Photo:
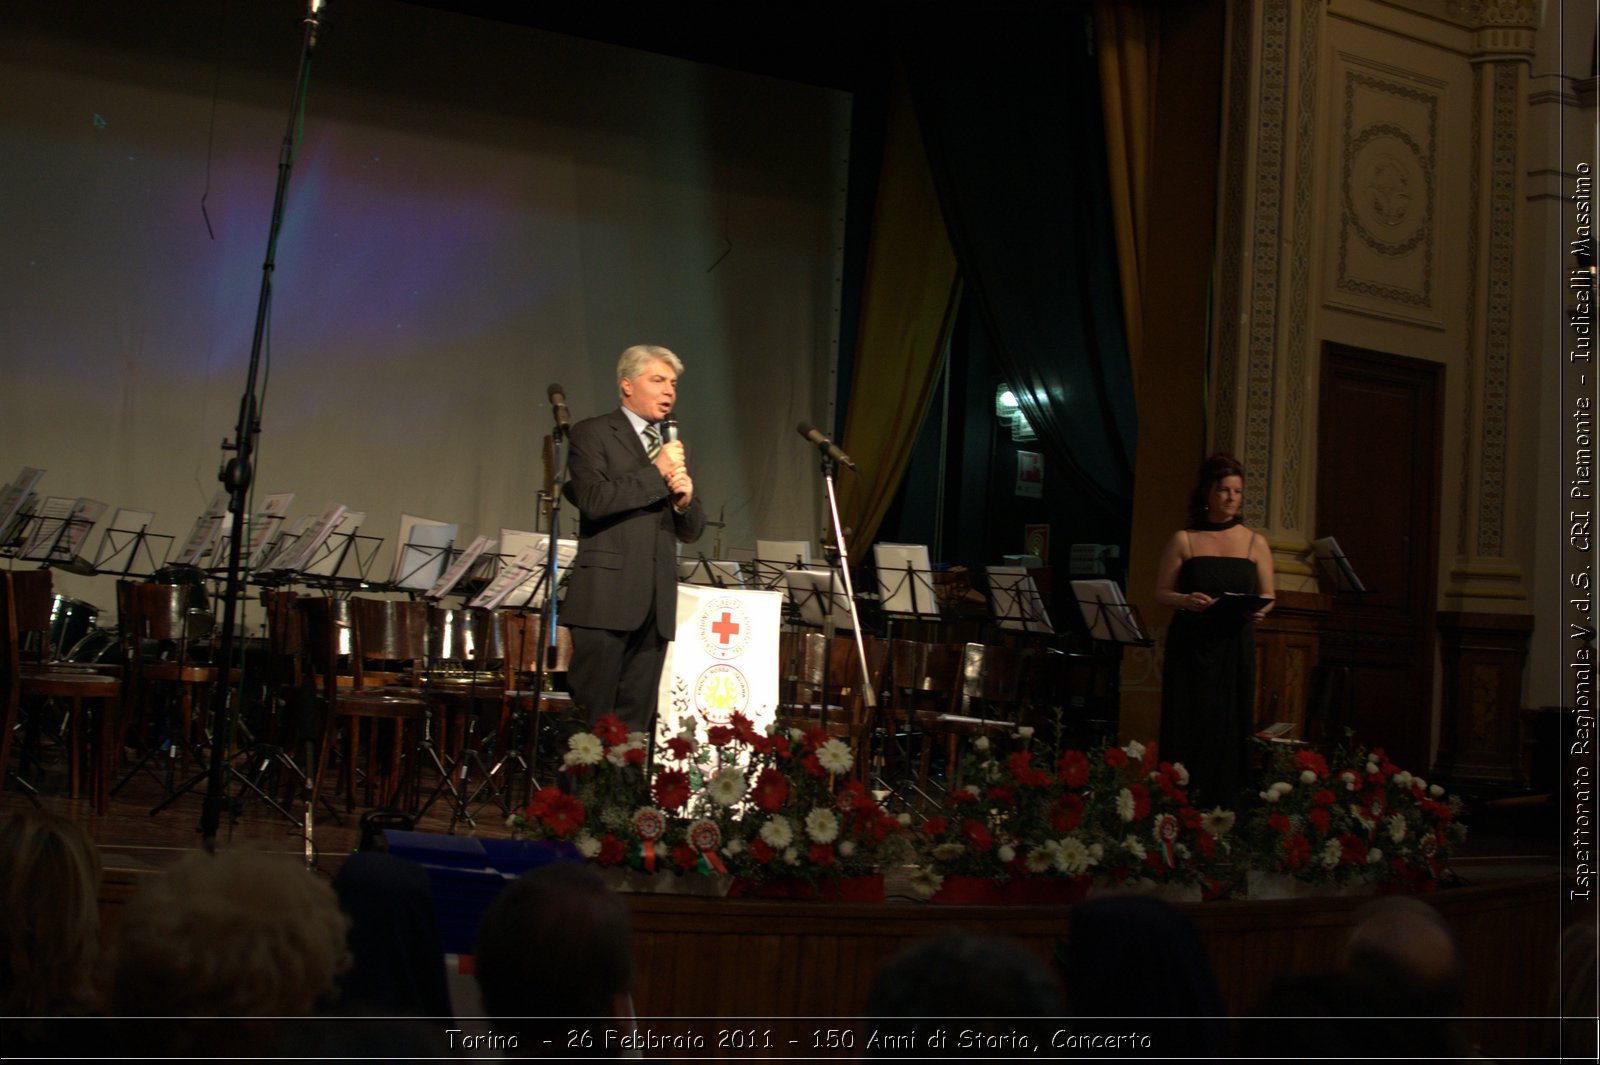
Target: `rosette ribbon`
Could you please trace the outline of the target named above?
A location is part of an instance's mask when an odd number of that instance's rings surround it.
[[[636,811],[631,825],[641,841],[641,854],[645,870],[649,872],[655,872],[657,859],[655,844],[666,832],[666,820],[661,811],[646,807]]]
[[[712,821],[703,819],[690,824],[687,836],[690,846],[699,852],[705,865],[719,874],[727,874],[727,868],[716,853],[721,844],[721,829]]]
[[[1179,835],[1180,827],[1178,820],[1170,814],[1162,814],[1157,821],[1155,834],[1161,848],[1162,857],[1169,868],[1175,867],[1176,863],[1174,859],[1173,846]]]

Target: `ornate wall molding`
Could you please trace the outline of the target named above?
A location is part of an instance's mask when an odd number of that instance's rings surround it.
[[[1299,41],[1293,217],[1291,235],[1296,251],[1291,260],[1289,325],[1285,375],[1280,388],[1284,395],[1284,425],[1278,452],[1280,456],[1279,480],[1281,494],[1278,524],[1284,530],[1300,530],[1303,522],[1301,483],[1307,472],[1303,467],[1305,436],[1304,416],[1306,371],[1305,366],[1312,238],[1312,202],[1315,183],[1315,128],[1321,11],[1324,5],[1318,0],[1302,0]]]
[[[1229,7],[1229,29],[1226,83],[1228,87],[1223,162],[1224,179],[1220,182],[1218,290],[1215,339],[1211,371],[1212,438],[1208,443],[1212,448],[1233,447],[1236,438],[1241,344],[1238,309],[1244,305],[1243,234],[1248,233],[1246,203],[1252,98],[1249,91],[1253,51],[1253,7],[1249,0],[1237,0]]]
[[[1499,557],[1505,553],[1505,481],[1507,460],[1514,265],[1520,70],[1516,63],[1502,62],[1492,67],[1487,195],[1488,232],[1486,301],[1484,308],[1484,356],[1481,413],[1476,550],[1479,557]]]
[[[1437,298],[1438,139],[1443,90],[1419,76],[1405,82],[1346,57],[1343,75],[1339,185],[1339,216],[1332,300],[1355,309],[1414,320],[1437,327],[1443,326]]]

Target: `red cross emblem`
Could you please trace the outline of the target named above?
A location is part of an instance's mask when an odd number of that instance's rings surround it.
[[[719,642],[726,647],[732,637],[738,634],[740,630],[740,626],[732,620],[731,612],[723,611],[719,620],[711,625],[711,629],[719,638]]]

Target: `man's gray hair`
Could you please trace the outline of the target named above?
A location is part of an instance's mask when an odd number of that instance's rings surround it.
[[[652,345],[634,345],[624,350],[619,358],[617,368],[617,381],[620,395],[622,381],[634,379],[642,374],[649,363],[658,360],[666,363],[677,374],[681,375],[684,370],[683,362],[670,350],[664,347]]]

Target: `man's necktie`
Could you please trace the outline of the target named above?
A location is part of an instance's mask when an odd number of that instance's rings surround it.
[[[661,440],[658,428],[654,423],[644,428],[644,442],[648,458],[653,462],[661,449]]]

